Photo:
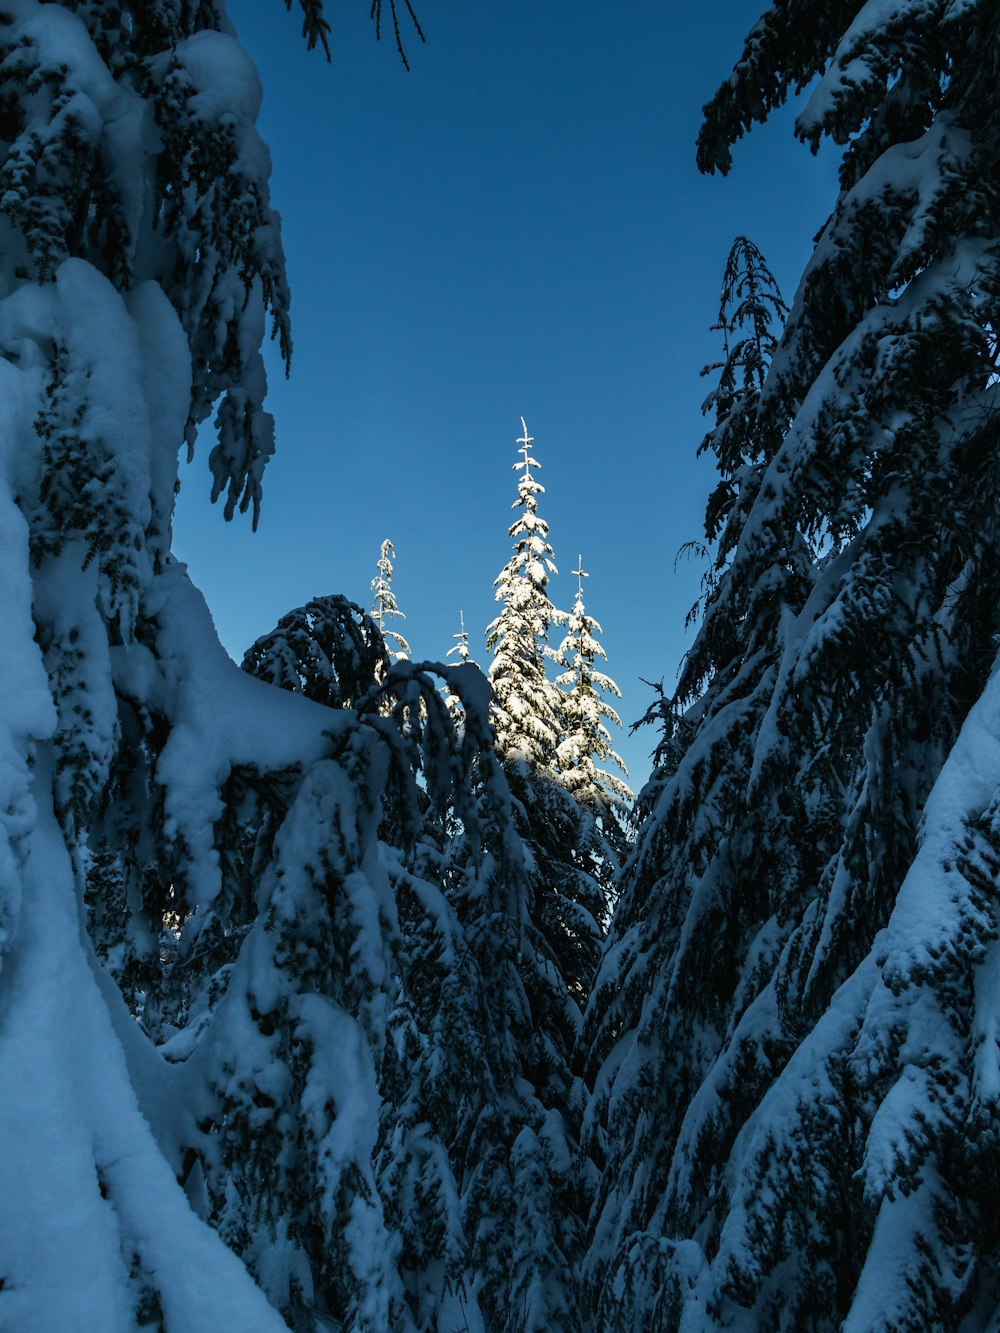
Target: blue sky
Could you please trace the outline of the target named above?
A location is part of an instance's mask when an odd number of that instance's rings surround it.
[[[283,613],[314,595],[339,591],[367,605],[381,540],[391,536],[397,551],[394,587],[414,657],[443,657],[463,611],[477,657],[485,665],[482,631],[495,613],[491,584],[508,556],[519,417],[526,418],[547,491],[541,503],[561,573],[550,588],[556,605],[571,606],[577,553],[589,571],[588,608],[602,623],[610,673],[623,690],[622,720],[635,721],[653,696],[639,678],[672,682],[690,637],[683,617],[697,594],[699,565],[674,560],[681,543],[699,537],[712,466],[694,456],[705,426],[699,409],[709,386],[698,370],[718,354],[714,323],[723,266],[732,238],[745,232],[763,249],[788,300],[835,194],[833,166],[794,141],[788,109],[739,145],[730,177],[700,177],[693,158],[700,108],[728,72],[762,4],[733,0],[698,6],[638,0],[628,6],[512,0],[502,6],[415,0],[427,45],[404,24],[410,73],[397,60],[390,33],[376,46],[364,0],[331,5],[333,64],[304,49],[297,20],[276,1],[230,0],[229,13],[261,72],[265,94],[260,126],[274,159],[273,200],[281,213],[293,299],[294,360],[289,382],[269,353],[270,407],[277,419],[278,451],[266,474],[263,514],[257,534],[208,505],[207,438],[182,478],[174,547],[207,597],[223,642],[236,658]],[[637,788],[648,774],[652,731],[617,737]]]

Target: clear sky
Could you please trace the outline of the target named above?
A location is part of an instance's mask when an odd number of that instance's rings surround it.
[[[223,642],[235,658],[286,611],[318,594],[341,592],[367,606],[381,540],[391,536],[397,551],[394,588],[414,657],[443,657],[463,611],[477,660],[486,665],[481,633],[495,613],[491,583],[508,557],[519,417],[526,418],[547,491],[541,502],[561,573],[550,587],[556,605],[572,604],[577,554],[584,554],[588,608],[602,624],[609,672],[623,690],[622,718],[634,722],[653,696],[640,677],[672,684],[690,636],[683,619],[698,590],[699,564],[674,560],[681,543],[700,536],[712,465],[694,456],[705,426],[699,410],[709,386],[698,370],[718,354],[714,323],[724,261],[734,236],[745,232],[762,248],[788,300],[834,197],[833,166],[794,141],[788,109],[739,145],[730,177],[700,177],[693,158],[701,107],[730,70],[762,0],[679,5],[649,0],[623,5],[511,0],[502,5],[413,0],[428,42],[403,23],[410,73],[398,61],[390,30],[376,46],[365,0],[332,3],[333,63],[305,50],[297,20],[276,0],[229,0],[230,15],[261,72],[265,95],[260,128],[274,155],[273,200],[281,213],[293,299],[294,359],[289,382],[269,352],[270,408],[277,418],[278,450],[268,469],[259,531],[208,506],[207,435],[183,478],[174,545],[208,600]],[[647,776],[654,734],[618,735],[636,789]]]

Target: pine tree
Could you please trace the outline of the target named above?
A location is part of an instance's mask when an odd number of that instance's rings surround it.
[[[702,376],[719,371],[718,382],[703,404],[704,413],[715,412],[716,424],[702,442],[698,453],[713,452],[720,478],[708,502],[705,520],[706,539],[717,545],[705,585],[710,588],[727,563],[731,552],[729,541],[740,533],[740,524],[726,522],[738,497],[753,490],[747,483],[761,457],[762,432],[758,427],[758,406],[778,338],[773,326],[783,324],[788,312],[776,282],[757,246],[741,235],[733,243],[724,270],[719,315],[713,330],[723,333],[723,361],[704,367]]]
[[[560,693],[546,674],[546,661],[554,656],[547,642],[549,628],[566,618],[552,605],[547,592],[549,577],[557,572],[546,521],[538,513],[538,497],[545,489],[531,473],[540,466],[529,451],[532,441],[522,416],[523,435],[517,441],[522,458],[512,468],[520,473],[514,509],[522,511],[507,532],[514,541],[512,556],[494,582],[495,598],[503,608],[487,629],[486,644],[493,656],[487,674],[494,693],[493,716],[500,756],[522,758],[537,771],[552,771],[564,726]]]
[[[399,610],[391,585],[395,550],[392,541],[387,538],[381,545],[376,577],[372,580],[373,602],[370,614],[386,644],[396,645],[388,650],[390,658],[393,662],[410,657],[410,646],[402,635],[388,626],[396,618],[405,619],[405,615]]]
[[[666,728],[589,1018],[596,1083],[592,1131],[609,1153],[589,1265],[592,1296],[606,1329],[761,1327],[852,1330],[989,1327],[997,1319],[994,1135],[999,1093],[990,983],[999,924],[993,911],[996,767],[983,737],[995,721],[997,430],[995,307],[1000,290],[997,99],[1000,21],[992,5],[915,2],[898,7],[774,4],[752,30],[741,62],[708,108],[698,150],[702,167],[728,169],[732,142],[794,89],[821,75],[796,125],[813,145],[825,134],[845,145],[838,201],[811,258],[763,383],[754,369],[734,449],[718,448],[725,490],[707,532],[719,545],[701,624],[670,707],[657,707]],[[710,447],[733,435],[724,393]]]
[[[392,940],[388,883],[373,854],[383,742],[324,707],[241,674],[222,651],[206,608],[170,551],[179,446],[192,450],[213,413],[212,492],[229,518],[248,509],[256,522],[273,435],[260,344],[268,315],[286,361],[291,349],[278,219],[268,203],[268,155],[255,130],[260,84],[220,4],[15,3],[0,14],[0,74],[5,126],[0,147],[4,244],[3,438],[13,461],[0,482],[5,706],[0,714],[0,1131],[7,1146],[0,1189],[0,1323],[19,1328],[142,1328],[276,1330],[285,1326],[229,1245],[289,1309],[315,1279],[299,1261],[302,1219],[329,1227],[318,1300],[380,1330],[394,1295],[389,1234],[370,1191],[377,1130],[369,1121],[364,1053],[378,1048],[386,1004],[378,970]],[[305,1162],[325,1187],[267,1235],[278,1195]],[[299,1100],[297,1160],[266,1158],[291,1086]],[[310,40],[324,41],[322,4],[302,3]],[[352,960],[322,992],[338,949]]]
[[[338,595],[319,597],[285,615],[271,632],[256,641],[246,653],[241,667],[256,677],[330,707],[349,707],[360,701],[387,672],[390,664],[388,651],[376,621],[359,606]]]
[[[357,1327],[427,1328],[470,1320],[496,1330],[578,1328],[572,1262],[581,1242],[581,1170],[561,1112],[570,1085],[579,1117],[581,1088],[562,1067],[554,1080],[551,1027],[568,1009],[543,938],[533,924],[531,883],[508,783],[494,750],[486,681],[473,665],[392,664],[348,715],[332,720],[333,754],[348,783],[327,774],[317,801],[315,764],[298,794],[290,784],[275,835],[244,810],[244,842],[232,859],[249,863],[272,904],[235,961],[221,966],[234,980],[215,979],[214,1027],[231,1028],[247,994],[253,1003],[235,1067],[216,1091],[216,1118],[234,1147],[229,1158],[205,1173],[217,1224],[249,1263],[292,1325],[315,1310]],[[329,708],[331,621],[339,642],[347,602],[328,596],[288,615],[246,655],[245,668]],[[338,1107],[328,1134],[339,1134],[340,1188],[332,1197],[312,1125],[318,1088]],[[333,1064],[317,1070],[311,1043],[324,1036],[353,1036],[354,1083],[342,1112],[345,1070]],[[326,1013],[303,1040],[291,1019],[303,1011]],[[457,732],[447,714],[447,698],[455,698],[464,723]],[[386,655],[376,625],[370,624],[377,663]],[[366,815],[363,836],[344,820]],[[381,807],[376,856],[372,811]],[[316,883],[322,884],[325,911],[316,903]],[[270,1008],[259,1018],[262,988]]]
[[[610,818],[612,809],[620,809],[634,797],[626,782],[600,765],[609,760],[627,777],[624,763],[614,750],[605,719],[620,727],[620,717],[603,695],[610,694],[620,698],[620,690],[611,678],[596,668],[597,658],[606,660],[606,652],[596,636],[602,632],[599,623],[586,612],[583,594],[583,579],[587,577],[580,555],[578,568],[572,572],[579,582],[573,609],[566,621],[567,633],[557,652],[557,658],[567,669],[555,681],[564,691],[563,708],[567,723],[566,734],[557,749],[561,781],[577,801]]]
[[[625,781],[605,766],[608,761],[625,773],[624,765],[613,749],[606,721],[621,726],[618,715],[603,694],[620,695],[614,681],[594,665],[606,653],[596,636],[602,632],[597,620],[587,614],[583,597],[583,556],[574,572],[579,584],[572,612],[567,617],[567,633],[557,652],[557,660],[568,669],[556,679],[564,691],[564,712],[567,730],[558,748],[559,784],[576,804],[575,836],[563,845],[556,844],[542,861],[554,883],[563,885],[563,902],[555,938],[564,957],[560,968],[583,1006],[586,1002],[598,963],[600,942],[610,914],[618,879],[631,844],[630,811],[633,795]]]
[[[454,646],[447,652],[446,657],[457,656],[460,665],[470,664],[478,665],[471,656],[469,645],[469,637],[464,624],[464,613],[460,611],[460,632],[453,637],[456,641]]]
[[[460,611],[460,632],[453,636],[455,642],[453,647],[447,651],[446,658],[457,657],[459,665],[470,665],[478,668],[478,664],[472,658],[469,643],[469,637],[464,624],[464,613]],[[446,698],[446,703],[457,726],[462,727],[464,715],[461,707],[461,703],[457,696],[449,694]]]
[[[487,645],[494,655],[488,671],[497,748],[514,801],[515,827],[527,852],[527,888],[520,973],[527,1014],[520,1045],[523,1075],[544,1112],[544,1120],[526,1126],[516,1141],[514,1157],[518,1233],[512,1286],[504,1298],[513,1328],[521,1306],[526,1328],[578,1328],[584,1316],[576,1289],[576,1272],[594,1183],[593,1167],[578,1144],[585,1095],[575,1058],[582,1011],[596,965],[606,898],[588,858],[594,819],[559,780],[558,750],[565,728],[562,693],[546,673],[546,662],[557,656],[547,642],[549,628],[567,619],[548,599],[547,585],[556,568],[547,525],[538,512],[538,497],[544,490],[532,472],[539,467],[522,417],[517,501],[512,508],[522,511],[508,531],[514,542],[513,556],[493,584],[503,610],[487,629]]]

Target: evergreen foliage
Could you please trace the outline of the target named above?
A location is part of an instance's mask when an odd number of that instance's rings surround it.
[[[0,1132],[11,1151],[0,1191],[0,1323],[14,1327],[223,1329],[238,1309],[245,1330],[277,1330],[282,1321],[205,1220],[203,1184],[226,1154],[226,1128],[201,1117],[233,1051],[210,1022],[219,989],[249,936],[256,883],[234,851],[247,843],[244,812],[264,847],[274,838],[274,811],[322,748],[320,729],[299,710],[265,723],[255,710],[263,687],[231,668],[203,605],[169,552],[179,445],[193,449],[199,428],[214,412],[215,442],[209,453],[213,498],[225,496],[225,514],[259,510],[263,470],[274,446],[260,345],[268,316],[286,360],[290,356],[287,296],[277,217],[268,204],[268,156],[255,130],[260,84],[219,5],[11,2],[0,16],[0,222],[4,259],[0,360],[4,380],[0,515],[4,619],[0,642],[7,704],[0,718],[0,1069]]]
[[[398,632],[389,627],[389,623],[396,618],[406,619],[404,613],[399,610],[391,584],[395,551],[392,541],[387,538],[381,545],[376,577],[372,581],[373,603],[370,615],[386,644],[395,645],[389,651],[390,659],[395,662],[410,656],[410,648],[405,638]]]
[[[583,579],[589,575],[583,569],[581,555],[577,571],[578,589],[572,612],[566,618],[566,635],[557,652],[557,660],[567,668],[555,681],[563,689],[566,733],[557,749],[561,781],[578,802],[610,817],[612,810],[623,810],[634,797],[626,782],[600,765],[608,761],[628,777],[623,762],[613,749],[605,719],[621,727],[620,717],[603,695],[622,696],[613,679],[596,668],[596,661],[607,656],[597,637],[602,631],[598,622],[586,612],[583,594]]]
[[[478,663],[473,660],[469,644],[469,637],[464,624],[464,613],[460,611],[460,632],[453,636],[455,643],[446,653],[446,658],[457,657],[459,665],[470,665],[478,667]],[[449,694],[446,698],[446,703],[453,716],[456,726],[462,727],[464,718],[460,701],[456,696]]]
[[[391,661],[378,625],[362,608],[337,594],[314,599],[284,616],[270,633],[257,640],[244,656],[243,669],[258,678],[333,708],[349,707],[360,700],[388,670]]]
[[[701,623],[673,699],[656,707],[665,729],[589,1018],[595,1089],[590,1128],[608,1154],[589,1265],[590,1290],[604,1329],[757,1327],[854,1330],[988,1327],[997,1320],[997,1229],[983,1190],[999,1085],[992,1028],[995,915],[985,909],[997,774],[988,735],[995,722],[997,442],[996,301],[1000,290],[996,76],[1000,62],[1000,20],[986,2],[772,6],[749,35],[743,57],[708,109],[698,149],[703,167],[727,169],[732,142],[787,95],[820,74],[796,127],[808,143],[827,135],[845,145],[839,197],[807,267],[782,336],[761,379],[756,345],[742,384],[716,395],[717,425],[708,438],[724,477],[706,527],[718,544]]]
[[[529,451],[532,440],[522,417],[523,435],[518,440],[522,457],[512,468],[519,473],[517,498],[511,508],[521,511],[507,533],[514,541],[512,556],[494,582],[495,598],[501,605],[501,612],[487,627],[486,646],[493,655],[487,674],[494,693],[493,716],[500,757],[524,759],[535,771],[553,772],[564,725],[561,694],[546,674],[545,662],[555,655],[547,641],[550,627],[566,619],[549,600],[547,589],[550,576],[557,572],[552,548],[548,541],[548,525],[538,512],[538,497],[545,491],[531,471],[540,467]]]
[[[257,964],[272,967],[270,955],[294,959],[294,969],[268,985],[272,1049],[303,1002],[315,1008],[318,996],[363,1024],[366,1112],[341,1111],[338,1096],[358,1082],[342,1067],[293,1075],[304,1043],[278,1047],[278,1067],[294,1071],[275,1109],[277,1136],[263,1146],[267,1163],[295,1162],[295,1172],[261,1172],[259,1114],[226,1103],[219,1114],[242,1147],[214,1188],[218,1223],[251,1265],[291,1324],[316,1308],[354,1327],[431,1328],[447,1317],[501,1330],[579,1327],[571,1264],[581,1245],[584,1172],[564,1123],[563,1106],[582,1109],[582,1087],[568,1071],[572,1008],[532,916],[532,889],[507,780],[494,752],[486,682],[475,667],[398,662],[377,679],[341,728],[335,753],[354,756],[348,783],[323,782],[365,810],[381,808],[375,869],[373,823],[362,838],[345,833],[343,813],[309,795],[305,811],[315,844],[298,836],[277,871],[286,941]],[[275,679],[278,662],[287,688],[326,703],[329,673],[311,669],[325,654],[308,643],[308,625],[327,635],[329,619],[351,604],[325,597],[288,616],[247,655],[246,667]],[[319,1079],[354,1132],[355,1154],[335,1200],[324,1204],[327,1171],[309,1148],[310,1111]],[[320,912],[301,866],[324,866],[324,910]],[[306,785],[280,823],[282,841],[308,791]],[[317,1035],[342,1039],[326,1010]],[[270,873],[254,848],[248,855],[265,887]],[[464,724],[456,734],[446,700],[454,698]],[[345,877],[344,853],[368,843],[368,865],[355,850]],[[281,1271],[261,1260],[267,1252],[286,1255]],[[551,1024],[562,1024],[563,1047],[552,1048]],[[299,629],[290,666],[286,626]],[[377,921],[358,910],[382,902]],[[376,625],[374,662],[385,659]],[[372,754],[382,756],[373,787]],[[382,959],[360,971],[356,960]]]

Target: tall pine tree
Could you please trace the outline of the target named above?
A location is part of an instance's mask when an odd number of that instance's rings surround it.
[[[796,127],[814,145],[824,134],[845,145],[838,201],[818,240],[762,386],[753,385],[738,450],[720,452],[724,503],[708,517],[721,554],[665,730],[590,1017],[595,1078],[594,1130],[610,1153],[588,1270],[605,1329],[760,1327],[863,1330],[988,1328],[997,1320],[995,1176],[998,1093],[994,971],[997,934],[994,729],[996,725],[997,471],[996,301],[1000,287],[997,72],[1000,67],[1000,17],[989,3],[918,0],[899,5],[773,5],[752,29],[741,61],[708,108],[698,153],[703,168],[728,170],[732,142],[788,95],[820,75]],[[709,439],[726,438],[726,416]]]
[[[236,670],[221,648],[204,604],[169,551],[180,447],[192,450],[213,412],[212,491],[229,516],[259,509],[263,471],[274,446],[260,345],[268,315],[286,359],[291,347],[278,219],[268,204],[268,155],[255,131],[260,82],[221,5],[11,2],[0,17],[4,128],[0,141],[3,228],[2,341],[4,463],[0,472],[5,707],[0,714],[0,1131],[7,1146],[0,1185],[0,1324],[18,1328],[280,1329],[285,1324],[228,1244],[293,1317],[307,1305],[382,1330],[395,1297],[391,1232],[372,1187],[377,1134],[366,1062],[386,1030],[384,969],[392,941],[392,898],[374,843],[386,746],[375,731]],[[334,638],[326,683],[343,688],[355,641]],[[326,44],[321,2],[302,0],[307,38]],[[320,1237],[323,1261],[312,1270],[302,1261]],[[295,1124],[281,1120],[289,1097],[302,1113]],[[305,1201],[296,1180],[323,1184]]]
[[[390,539],[382,541],[377,567],[378,573],[371,583],[373,598],[371,616],[386,644],[394,645],[389,650],[391,661],[397,661],[410,656],[410,646],[401,633],[391,628],[390,624],[395,618],[405,619],[404,613],[399,610],[392,587],[393,561],[395,557],[395,549]]]
[[[620,717],[604,696],[609,694],[621,698],[621,693],[614,681],[596,666],[598,659],[606,660],[607,655],[597,636],[602,632],[600,624],[587,613],[583,593],[583,579],[589,576],[583,568],[581,555],[578,568],[572,572],[579,582],[572,611],[566,618],[566,635],[557,652],[557,658],[566,669],[555,682],[563,688],[566,731],[558,749],[561,780],[577,801],[610,818],[614,810],[620,810],[632,800],[633,794],[624,780],[600,765],[607,763],[628,777],[623,761],[613,748],[606,722],[621,727]]]
[[[548,643],[549,628],[566,617],[553,606],[547,590],[550,577],[557,572],[553,551],[548,539],[548,525],[538,512],[538,498],[545,490],[533,474],[540,466],[529,450],[533,440],[522,417],[523,436],[519,437],[521,460],[512,465],[519,474],[516,499],[512,508],[521,511],[507,533],[514,541],[512,556],[494,582],[495,596],[502,610],[487,628],[486,646],[493,655],[487,674],[494,693],[493,714],[499,752],[503,758],[517,757],[529,763],[535,771],[553,771],[564,726],[561,695],[546,673],[546,662],[555,655]]]
[[[276,217],[269,206],[266,155],[254,128],[261,90],[220,5],[40,4],[17,0],[0,15],[0,62],[4,115],[0,162],[4,248],[2,371],[5,455],[1,485],[4,705],[0,719],[0,986],[0,1131],[8,1146],[0,1187],[1,1323],[13,1327],[224,1328],[236,1311],[247,1330],[282,1326],[239,1262],[195,1213],[178,1182],[198,1116],[198,1075],[166,1060],[153,1044],[177,1015],[158,999],[164,987],[161,945],[190,957],[212,937],[221,877],[216,840],[234,773],[244,761],[263,758],[274,773],[310,753],[309,726],[298,713],[284,734],[264,740],[237,676],[219,646],[203,605],[169,552],[179,450],[214,411],[216,438],[209,454],[213,496],[225,498],[226,515],[260,506],[262,472],[274,446],[259,345],[268,312],[286,357],[290,349],[285,278]]]

